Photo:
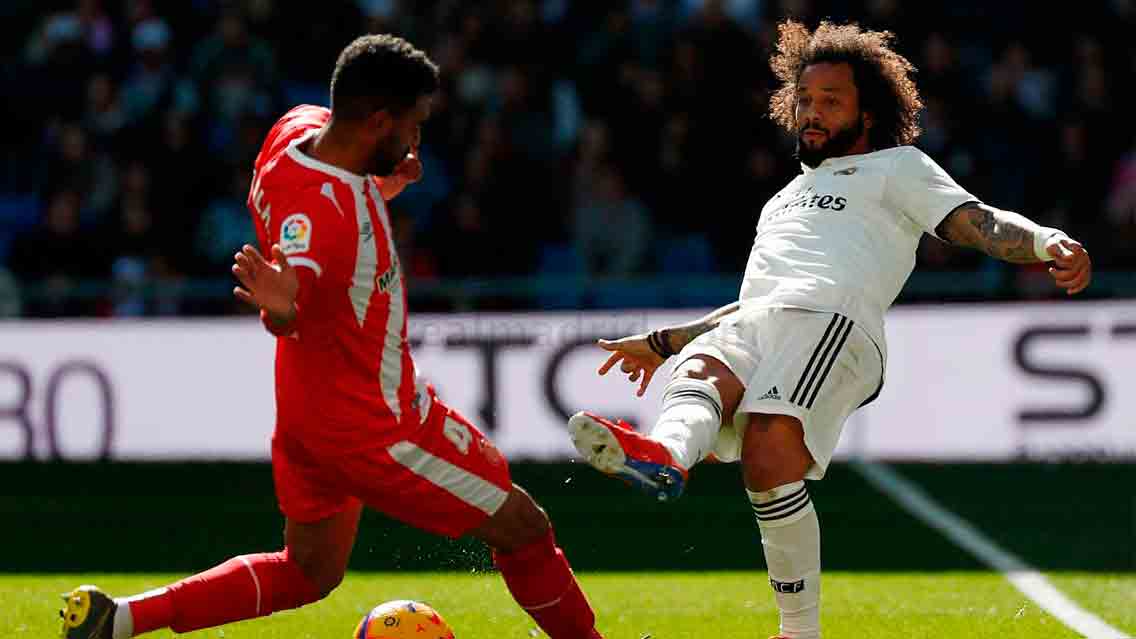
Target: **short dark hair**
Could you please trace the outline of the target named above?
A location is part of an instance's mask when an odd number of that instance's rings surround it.
[[[792,134],[796,134],[798,127],[795,116],[799,77],[807,66],[819,63],[846,63],[850,65],[858,92],[861,110],[873,114],[873,125],[869,134],[872,147],[878,149],[911,144],[921,132],[917,119],[923,105],[916,86],[910,75],[916,70],[909,61],[891,48],[894,34],[890,32],[862,30],[857,24],[838,25],[825,21],[812,33],[801,23],[789,20],[778,25],[777,51],[771,60],[771,66],[781,85],[769,102],[769,116]]]
[[[331,81],[331,108],[334,116],[350,120],[362,119],[377,111],[385,109],[396,115],[403,113],[414,105],[420,97],[435,92],[439,86],[439,73],[437,65],[423,52],[402,38],[387,34],[371,34],[359,37],[345,47],[338,57]]]

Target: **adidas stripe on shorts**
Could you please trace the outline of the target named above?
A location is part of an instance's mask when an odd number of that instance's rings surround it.
[[[869,336],[850,319],[838,313],[779,307],[761,307],[741,310],[725,318],[717,328],[698,337],[684,348],[678,358],[680,362],[694,355],[706,355],[722,361],[746,387],[737,411],[736,425],[724,425],[714,453],[724,462],[739,460],[746,413],[786,414],[799,418],[804,426],[806,444],[815,462],[806,474],[807,479],[820,479],[824,474],[838,442],[845,420],[857,408],[873,400],[882,386],[883,366],[881,352]]]

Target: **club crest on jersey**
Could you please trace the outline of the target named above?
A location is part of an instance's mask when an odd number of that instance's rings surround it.
[[[280,243],[282,251],[286,254],[300,253],[308,251],[311,247],[312,225],[310,218],[304,213],[294,213],[285,218],[281,226]]]

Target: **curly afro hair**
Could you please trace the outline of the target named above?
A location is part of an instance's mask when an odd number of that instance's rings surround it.
[[[846,63],[851,66],[858,91],[861,110],[872,114],[874,123],[869,135],[872,148],[879,149],[911,144],[921,132],[917,117],[924,106],[911,75],[916,68],[905,58],[891,49],[894,34],[890,32],[864,30],[855,24],[840,25],[825,21],[812,33],[800,22],[789,20],[778,25],[778,38],[775,55],[771,59],[771,68],[781,84],[769,102],[769,117],[795,136],[798,128],[795,116],[798,81],[803,70],[809,65],[819,63]]]

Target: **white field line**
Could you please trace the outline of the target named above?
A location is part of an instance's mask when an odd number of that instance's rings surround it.
[[[1018,590],[1071,629],[1090,639],[1131,639],[1130,636],[1111,626],[1070,599],[1050,583],[1041,573],[1018,557],[1003,549],[967,521],[935,502],[926,492],[885,465],[871,462],[853,462],[852,467],[877,489],[892,498],[911,514],[930,526],[992,568],[1002,573]]]

